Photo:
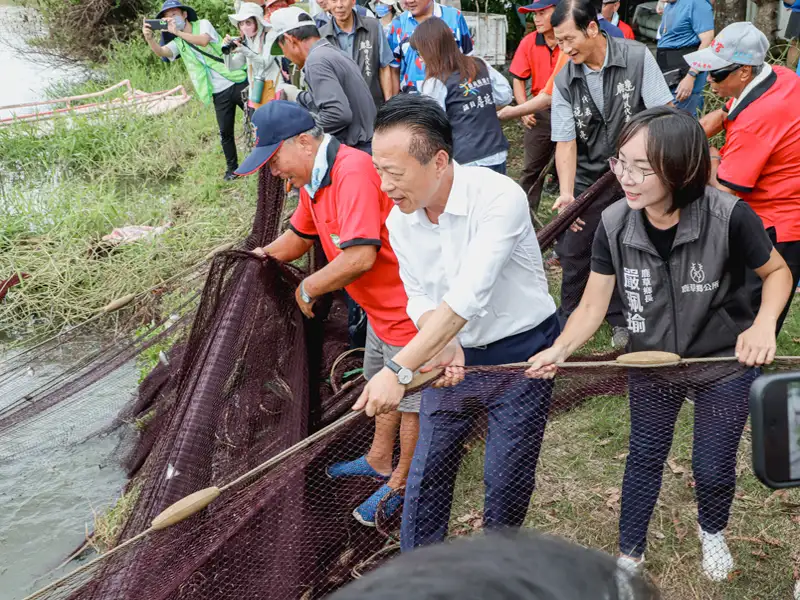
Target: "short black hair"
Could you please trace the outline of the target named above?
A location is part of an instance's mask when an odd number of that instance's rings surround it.
[[[364,600],[376,598],[383,600],[430,600],[448,598],[467,600],[584,600],[657,600],[659,592],[638,575],[632,575],[619,569],[614,558],[599,551],[588,549],[555,537],[522,533],[489,533],[488,535],[464,538],[415,550],[401,555],[330,596],[330,600]]]
[[[283,44],[285,40],[285,36],[288,35],[300,41],[308,39],[320,38],[320,34],[318,29],[312,18],[307,14],[300,14],[298,17],[298,21],[308,21],[312,24],[302,26],[296,29],[291,30],[278,36],[275,41],[279,44]]]
[[[451,161],[453,154],[453,136],[452,127],[444,110],[436,101],[429,97],[419,94],[403,94],[396,95],[381,106],[377,113],[374,128],[375,133],[403,125],[412,131],[413,136],[408,152],[421,164],[428,164],[440,150],[444,150]]]
[[[646,151],[648,162],[655,173],[666,187],[672,192],[673,200],[668,212],[672,213],[687,206],[704,195],[710,173],[711,164],[708,140],[704,130],[697,120],[686,112],[670,107],[663,106],[645,110],[633,116],[623,129],[619,137],[618,146],[619,149],[643,128],[647,129]]]
[[[559,26],[571,18],[579,30],[586,33],[590,24],[593,22],[598,23],[598,11],[592,0],[560,0],[552,14],[550,22],[553,27]]]

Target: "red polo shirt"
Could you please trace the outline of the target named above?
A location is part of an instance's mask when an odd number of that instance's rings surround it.
[[[373,245],[379,248],[375,262],[370,270],[345,288],[351,297],[363,308],[376,335],[385,343],[396,346],[404,346],[417,334],[417,329],[406,313],[407,298],[399,273],[398,261],[391,247],[385,221],[393,206],[392,201],[380,190],[381,182],[369,155],[331,139],[327,151],[328,171],[313,199],[304,188],[300,190],[300,201],[291,219],[290,228],[303,238],[319,238],[327,259],[331,261],[349,247],[359,245]]]
[[[733,190],[750,205],[763,221],[765,228],[775,227],[778,243],[800,240],[800,77],[786,67],[772,66],[773,73],[749,92],[734,110],[730,110],[732,100],[725,105],[730,111],[725,121],[726,141],[720,152],[722,157],[717,176],[720,183]]]
[[[623,33],[624,38],[629,39],[635,39],[634,33],[632,29],[629,25],[625,23],[620,20],[616,25]]]
[[[547,45],[543,35],[536,31],[525,36],[521,41],[515,53],[509,68],[510,74],[516,78],[522,80],[531,79],[531,93],[534,97],[544,87],[553,71],[560,54],[558,44],[551,50]]]

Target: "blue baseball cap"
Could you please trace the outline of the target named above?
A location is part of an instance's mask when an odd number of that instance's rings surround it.
[[[555,6],[558,2],[558,0],[539,0],[531,4],[518,8],[519,13],[523,14],[540,11],[550,7]]]
[[[161,18],[166,11],[173,8],[178,8],[187,12],[187,17],[190,22],[197,20],[197,14],[194,9],[184,4],[179,0],[165,0],[156,18]]]
[[[255,147],[251,153],[233,173],[242,177],[255,172],[268,162],[281,146],[283,142],[301,133],[311,130],[316,124],[312,116],[307,110],[296,103],[283,100],[272,100],[255,111],[251,120],[256,129],[256,136]]]

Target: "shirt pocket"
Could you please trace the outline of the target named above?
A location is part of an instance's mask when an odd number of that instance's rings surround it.
[[[330,239],[333,244],[337,249],[341,249],[340,230],[338,219],[332,219],[320,222],[321,234],[326,238]]]

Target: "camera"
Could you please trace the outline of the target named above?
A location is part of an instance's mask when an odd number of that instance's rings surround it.
[[[752,437],[753,468],[758,478],[767,486],[774,489],[796,487],[800,487],[800,373],[779,373],[759,377],[754,381],[750,391],[750,406]]]
[[[220,51],[225,55],[229,55],[233,49],[235,49],[236,45],[241,42],[241,38],[237,37],[232,39],[226,44],[221,46]]]

